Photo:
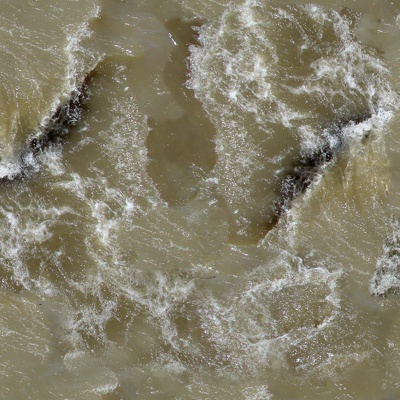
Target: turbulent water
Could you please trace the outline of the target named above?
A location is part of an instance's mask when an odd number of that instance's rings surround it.
[[[316,3],[260,0],[0,0],[0,11],[0,399],[73,399],[130,400],[165,399],[260,400],[329,399],[396,400],[400,395],[400,0],[320,0]]]

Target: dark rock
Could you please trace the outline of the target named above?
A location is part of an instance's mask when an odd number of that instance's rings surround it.
[[[29,146],[30,150],[35,153],[39,151],[53,142],[66,135],[69,131],[71,127],[76,125],[82,116],[82,106],[88,97],[88,80],[85,80],[81,87],[72,93],[71,94],[68,102],[64,104],[60,105],[49,121],[47,125],[41,128],[38,135],[37,135],[30,141]]]
[[[69,99],[66,103],[60,104],[56,111],[49,119],[46,125],[39,127],[37,132],[29,139],[25,150],[21,152],[17,159],[17,167],[12,169],[9,175],[0,177],[0,182],[12,181],[25,178],[31,174],[34,167],[34,161],[39,153],[43,151],[51,145],[60,141],[67,135],[72,127],[76,125],[82,116],[82,107],[89,96],[88,86],[91,75],[90,73],[80,87],[70,94]]]
[[[317,174],[321,173],[323,167],[335,160],[339,153],[343,151],[346,143],[346,139],[343,134],[343,129],[351,124],[356,125],[369,119],[372,114],[366,114],[335,124],[332,128],[327,131],[326,142],[324,145],[313,152],[302,154],[293,164],[292,170],[288,173],[282,182],[280,192],[281,198],[275,205],[275,223],[277,223],[280,217],[290,208],[293,201],[297,198],[305,193],[308,188],[316,178]]]

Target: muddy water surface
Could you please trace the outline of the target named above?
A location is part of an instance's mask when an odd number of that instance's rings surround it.
[[[0,309],[0,386],[3,399],[263,399],[400,399],[400,313],[399,149],[400,3],[341,0],[317,3],[243,0],[226,1],[196,0],[140,1],[129,0],[1,2],[0,127]],[[62,109],[68,124],[48,132]],[[80,112],[69,116],[70,104],[78,104]]]

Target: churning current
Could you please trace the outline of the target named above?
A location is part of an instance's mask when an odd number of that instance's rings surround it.
[[[278,400],[323,399],[392,400],[400,398],[400,0],[339,0],[295,1],[243,0],[0,0],[0,399],[159,400]]]

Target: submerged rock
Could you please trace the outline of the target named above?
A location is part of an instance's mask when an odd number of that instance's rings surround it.
[[[82,107],[89,95],[88,84],[91,74],[89,74],[80,87],[72,92],[66,102],[60,103],[55,112],[48,119],[45,125],[40,126],[35,134],[31,135],[27,143],[26,149],[21,152],[16,161],[12,166],[8,165],[7,172],[0,176],[0,182],[6,182],[24,178],[31,173],[35,166],[35,159],[37,155],[52,144],[57,142],[67,135],[72,127],[76,125],[81,118],[82,114]]]
[[[367,113],[337,124],[331,129],[327,130],[325,137],[325,144],[311,152],[306,152],[299,157],[293,164],[292,170],[285,177],[281,185],[280,194],[281,198],[275,205],[275,225],[284,213],[289,210],[294,200],[304,194],[315,179],[318,174],[322,173],[324,167],[333,162],[344,149],[346,144],[346,138],[343,133],[344,129],[350,125],[356,125],[369,119],[372,115]]]
[[[87,98],[88,91],[87,80],[85,80],[81,87],[72,93],[69,99],[66,103],[60,105],[50,119],[46,125],[40,128],[38,133],[29,141],[29,150],[35,154],[53,142],[66,135],[72,126],[75,126],[82,116],[82,106]]]

